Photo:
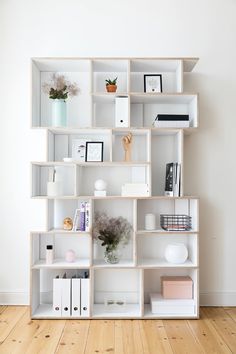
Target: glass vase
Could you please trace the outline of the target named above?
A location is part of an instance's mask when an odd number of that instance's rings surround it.
[[[65,127],[67,126],[66,101],[62,99],[53,99],[52,106],[52,126],[59,127]]]
[[[111,264],[115,264],[119,263],[120,259],[120,253],[118,249],[117,248],[115,249],[111,249],[113,250],[106,249],[105,253],[104,254],[104,258],[105,262]]]

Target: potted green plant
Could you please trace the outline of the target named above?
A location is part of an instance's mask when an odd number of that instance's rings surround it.
[[[105,247],[104,260],[108,263],[114,264],[119,262],[120,258],[119,247],[127,245],[130,239],[132,228],[131,224],[124,218],[120,216],[116,218],[112,217],[108,217],[106,213],[99,213],[95,213],[95,218],[92,231],[93,239],[97,241],[101,241],[101,246]]]
[[[109,79],[105,80],[106,84],[106,88],[107,92],[116,92],[117,88],[117,81],[118,77],[117,77],[113,80]]]
[[[52,99],[52,126],[67,126],[66,115],[66,100],[70,97],[76,96],[79,91],[78,87],[76,83],[72,83],[67,80],[64,75],[56,74],[58,73],[53,73],[49,82],[45,82],[42,86],[44,94],[45,92],[49,97],[49,99]]]

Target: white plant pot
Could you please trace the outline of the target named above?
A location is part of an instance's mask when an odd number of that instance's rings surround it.
[[[185,262],[187,260],[188,256],[188,250],[184,243],[173,243],[172,244],[168,244],[165,250],[165,258],[167,261],[167,262],[175,264],[181,264]]]

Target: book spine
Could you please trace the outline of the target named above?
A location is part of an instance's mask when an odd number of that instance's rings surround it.
[[[73,226],[72,231],[78,231],[78,224],[79,214],[80,210],[78,209],[76,209],[75,212],[73,222]]]
[[[90,231],[90,216],[91,218],[90,214],[91,216],[90,204],[91,203],[87,202],[85,204],[85,231],[88,232]]]
[[[80,212],[80,231],[85,231],[85,203],[83,202],[81,203]]]

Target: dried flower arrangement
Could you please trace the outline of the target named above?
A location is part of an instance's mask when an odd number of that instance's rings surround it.
[[[77,84],[78,83],[72,83],[67,80],[64,75],[61,75],[57,73],[53,73],[50,81],[48,82],[43,83],[42,87],[44,93],[48,94],[50,99],[61,99],[65,100],[69,97],[72,97],[77,95],[79,91]]]
[[[132,228],[131,224],[123,217],[111,218],[104,213],[96,212],[95,217],[92,234],[94,239],[102,241],[101,245],[106,247],[106,252],[110,252],[117,249],[120,244],[124,246],[129,242],[131,234]]]

